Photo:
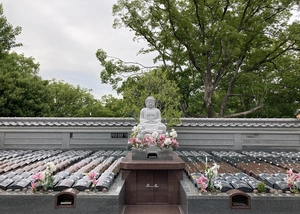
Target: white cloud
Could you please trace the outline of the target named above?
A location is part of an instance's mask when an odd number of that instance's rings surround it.
[[[35,61],[40,63],[40,74],[43,79],[52,79],[63,80],[70,84],[93,90],[93,94],[97,99],[106,94],[111,94],[116,95],[109,85],[101,84],[100,76],[101,66],[95,55],[97,49],[102,48],[110,55],[123,59],[125,61],[135,61],[147,65],[152,65],[152,56],[135,56],[139,49],[146,44],[133,42],[134,33],[126,29],[113,29],[112,26],[114,17],[112,15],[112,6],[117,0],[91,0],[87,1],[79,0],[2,0],[4,10],[4,14],[8,20],[14,27],[18,26],[22,26],[22,32],[17,38],[17,42],[21,42],[24,46],[13,50],[19,53],[23,53],[27,56],[31,56],[37,60]]]

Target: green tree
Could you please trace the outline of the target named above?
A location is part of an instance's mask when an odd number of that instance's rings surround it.
[[[93,97],[88,89],[73,86],[62,81],[51,80],[53,81],[42,80],[38,75],[39,69],[39,64],[34,62],[32,57],[27,58],[22,54],[18,54],[14,52],[10,53],[11,49],[23,45],[16,42],[16,36],[21,33],[21,27],[15,27],[8,23],[6,18],[3,14],[2,4],[0,4],[0,116],[7,117],[35,117],[40,116],[45,117],[49,116],[56,117],[65,117],[112,116],[110,117],[120,116],[121,105],[122,101],[111,97],[106,97],[106,106],[103,106],[101,102]]]
[[[160,109],[162,116],[166,121],[167,126],[173,126],[179,123],[179,119],[181,116],[179,101],[181,97],[179,93],[178,94],[179,89],[174,81],[168,80],[166,73],[161,70],[163,69],[156,69],[149,72],[146,72],[141,75],[129,77],[127,81],[123,83],[122,87],[123,89],[123,101],[125,105],[123,109],[129,116],[139,119],[140,110],[145,106],[145,101],[148,96],[153,96],[156,100],[156,107]]]
[[[20,43],[16,43],[16,39],[15,37],[21,33],[21,27],[19,27],[13,28],[13,26],[7,22],[7,20],[3,13],[3,7],[1,3],[0,6],[0,60],[3,56],[4,58],[4,54],[9,52],[12,48],[17,47],[23,45]]]
[[[142,39],[147,41],[148,49],[143,49],[138,53],[158,52],[154,62],[162,62],[169,79],[176,81],[182,95],[181,106],[184,115],[204,107],[206,117],[243,116],[250,114],[262,108],[267,94],[262,92],[259,86],[256,90],[263,98],[258,99],[254,96],[249,96],[249,90],[245,93],[235,93],[237,87],[242,84],[242,79],[258,76],[266,76],[265,81],[272,81],[266,73],[276,71],[280,66],[281,59],[299,52],[299,40],[300,26],[299,22],[288,23],[295,6],[299,4],[299,0],[242,0],[235,0],[231,1],[223,0],[196,1],[192,0],[151,0],[147,1],[135,0],[118,0],[113,9],[113,15],[116,16],[114,27],[127,27],[134,31],[136,40]],[[138,66],[126,65],[121,60],[107,61],[107,54],[102,50],[98,50],[97,56],[104,68],[101,74],[102,81],[113,84],[118,89],[118,82],[123,80],[122,75],[135,73],[141,71]],[[203,98],[198,101],[198,108],[191,108],[190,102],[194,102],[199,95]],[[243,109],[232,108],[232,104],[245,102]],[[264,83],[257,80],[254,87]],[[182,82],[189,82],[190,87],[186,87]],[[186,72],[183,78],[181,73]]]
[[[121,99],[114,97],[111,95],[105,95],[103,96],[102,96],[100,101],[103,106],[105,111],[101,114],[101,116],[106,117],[125,117],[129,115],[124,114],[123,110],[124,106],[124,104],[123,99]]]
[[[64,82],[65,81],[57,81],[53,79],[48,86],[50,91],[51,97],[51,102],[49,103],[51,110],[51,116],[56,117],[86,117],[93,116],[93,107],[97,101],[90,92],[92,91],[78,86],[74,87],[74,86]]]
[[[48,81],[44,81],[37,75],[39,67],[39,64],[35,63],[33,58],[27,58],[23,55],[19,55],[15,52],[8,54],[4,54],[0,60],[0,115],[4,117],[30,117],[45,116],[49,115],[49,107],[47,104],[49,100],[49,94],[47,89]]]
[[[0,5],[0,115],[6,117],[44,116],[49,114],[49,108],[47,104],[48,100],[47,86],[48,82],[43,80],[38,76],[39,64],[34,62],[34,59],[30,57],[28,58],[21,54],[19,55],[14,52],[10,53],[11,49],[22,45],[16,42],[16,36],[21,33],[21,27],[14,28],[11,24],[8,23],[6,18],[3,13],[3,8],[1,3]]]
[[[252,116],[265,117],[288,118],[295,116],[296,109],[299,109],[300,101],[300,74],[299,70],[300,66],[299,53],[297,57],[296,53],[294,56],[289,56],[286,58],[280,58],[280,62],[277,63],[281,65],[273,74],[275,76],[270,83],[268,92],[265,98],[265,107]]]

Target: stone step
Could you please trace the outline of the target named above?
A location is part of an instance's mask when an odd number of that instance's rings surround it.
[[[181,213],[178,206],[176,205],[126,205],[125,209],[124,214],[181,214]]]

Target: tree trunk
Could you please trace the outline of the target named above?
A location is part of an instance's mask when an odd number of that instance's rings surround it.
[[[231,94],[233,86],[236,80],[236,77],[235,77],[233,78],[232,78],[228,86],[226,94],[223,99],[222,102],[221,107],[220,105],[220,110],[219,115],[220,117],[224,117],[224,114],[226,109],[227,103]]]
[[[215,117],[215,113],[213,108],[213,104],[212,97],[214,93],[215,89],[215,88],[210,80],[209,82],[209,78],[205,78],[205,86],[204,97],[204,101],[206,109],[208,119],[209,118],[213,118]]]

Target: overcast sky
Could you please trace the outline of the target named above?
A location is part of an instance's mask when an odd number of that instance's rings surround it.
[[[112,6],[118,0],[1,0],[6,18],[14,27],[18,26],[22,27],[22,32],[17,38],[17,42],[22,43],[22,47],[16,48],[13,50],[19,53],[23,53],[27,57],[32,56],[36,62],[40,63],[40,70],[39,75],[44,79],[55,79],[64,81],[75,86],[79,85],[83,88],[92,89],[95,98],[100,99],[102,95],[111,94],[116,95],[109,85],[101,84],[100,75],[102,68],[95,55],[97,49],[102,48],[108,55],[118,57],[125,61],[134,61],[139,62],[145,65],[152,65],[152,57],[144,55],[136,55],[139,49],[147,45],[144,43],[138,43],[133,41],[134,33],[125,28],[115,29],[112,26],[114,17],[112,15]]]

